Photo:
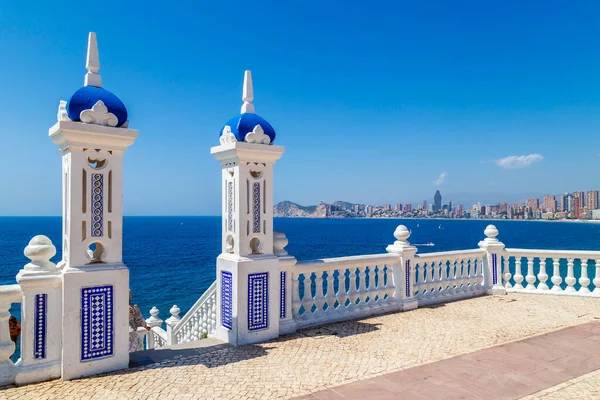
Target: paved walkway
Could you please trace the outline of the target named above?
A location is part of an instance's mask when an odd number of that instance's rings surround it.
[[[209,399],[259,399],[292,398],[442,360],[468,353],[595,320],[600,317],[600,304],[597,299],[574,298],[514,294],[509,296],[483,297],[400,313],[391,314],[304,330],[263,344],[237,347],[217,346],[213,349],[164,350],[164,361],[90,378],[66,382],[59,380],[0,391],[0,398],[13,400],[40,399],[172,399],[186,398]],[[543,357],[544,353],[534,353],[530,358]],[[554,385],[551,381],[546,387]]]
[[[299,398],[303,400],[334,399],[348,399],[363,400],[367,398],[385,399],[488,399],[516,399],[535,393],[530,399],[598,399],[600,382],[600,353],[596,351],[600,342],[600,321],[597,321],[486,349],[413,368],[321,391]]]

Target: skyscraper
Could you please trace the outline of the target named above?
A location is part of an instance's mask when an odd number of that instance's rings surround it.
[[[590,210],[598,209],[598,191],[596,190],[591,190],[586,193],[586,197],[587,209]]]
[[[439,189],[435,191],[434,198],[433,211],[437,211],[441,210],[442,206],[442,197],[440,193]]]
[[[556,201],[554,196],[544,196],[543,203],[543,208],[545,212],[552,212],[552,213],[556,212]]]
[[[585,194],[583,191],[579,191],[577,192],[573,192],[573,197],[575,198],[580,198],[579,205],[582,209],[585,205]]]

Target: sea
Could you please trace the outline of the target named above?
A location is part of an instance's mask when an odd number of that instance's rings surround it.
[[[417,246],[420,253],[477,248],[477,243],[485,237],[483,231],[492,222],[500,232],[498,237],[507,247],[537,249],[559,249],[600,250],[600,224],[569,222],[408,219],[322,219],[276,218],[274,222],[275,231],[284,231],[289,241],[286,250],[300,261],[305,260],[355,255],[385,253],[386,246],[394,242],[393,232],[398,225],[403,224],[411,230],[409,241]],[[169,309],[176,304],[181,310],[182,317],[215,279],[215,261],[221,249],[221,217],[130,217],[123,220],[123,260],[130,270],[130,285],[134,303],[139,305],[145,317],[150,317],[149,310],[155,305],[160,311],[159,316],[163,319],[169,318]],[[0,217],[0,284],[14,284],[16,274],[29,261],[22,253],[32,236],[42,234],[48,236],[57,247],[57,255],[51,260],[57,263],[61,258],[61,217]],[[10,313],[20,319],[20,307],[14,304]],[[422,246],[431,242],[434,246]],[[591,280],[595,274],[590,270]],[[576,268],[576,278],[580,274]]]

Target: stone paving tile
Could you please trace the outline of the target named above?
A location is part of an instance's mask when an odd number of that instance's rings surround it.
[[[220,348],[216,350],[84,379],[66,382],[58,380],[38,384],[0,389],[0,399],[14,400],[39,399],[174,399],[186,398],[201,399],[271,399],[304,396],[326,389],[421,365],[597,319],[600,315],[599,300],[593,299],[512,294],[508,296],[476,298],[408,312],[384,315],[305,330],[259,345]]]
[[[529,396],[523,397],[522,400],[559,400],[570,399],[595,400],[600,399],[600,369],[564,382],[558,385],[551,387]]]

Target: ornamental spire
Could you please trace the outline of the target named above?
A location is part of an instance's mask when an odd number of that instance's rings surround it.
[[[84,86],[89,86],[102,87],[102,79],[98,72],[100,68],[99,55],[96,37],[96,32],[90,32],[89,34],[87,56],[86,63],[86,67],[88,71],[85,76]]]
[[[241,108],[241,113],[254,113],[254,105],[252,104],[253,98],[253,93],[252,76],[250,70],[246,70],[244,76],[243,94],[242,99],[244,103]]]

